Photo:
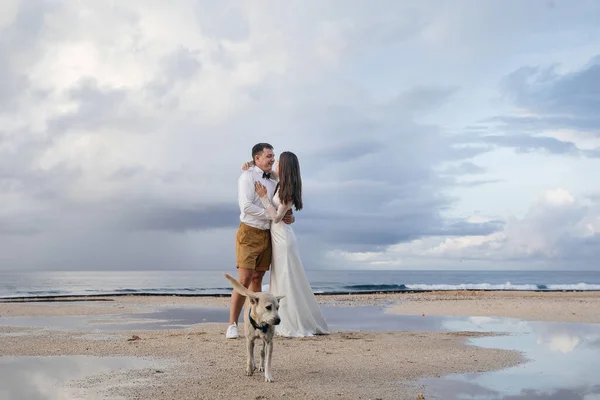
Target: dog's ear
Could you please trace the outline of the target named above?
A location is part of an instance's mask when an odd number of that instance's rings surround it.
[[[254,296],[250,294],[248,294],[248,298],[251,304],[253,305],[257,305],[259,303],[259,299],[258,296]]]
[[[285,295],[281,295],[283,296],[276,296],[276,299],[279,301],[284,298],[285,298]]]
[[[236,279],[225,273],[224,275],[226,278],[232,285],[235,291],[241,295],[245,296],[249,296],[248,289],[239,283]]]

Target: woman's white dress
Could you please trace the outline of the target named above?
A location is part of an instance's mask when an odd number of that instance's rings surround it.
[[[272,259],[269,290],[272,294],[285,296],[281,301],[279,310],[281,322],[276,328],[276,334],[289,337],[302,337],[320,334],[328,334],[328,327],[317,302],[307,277],[300,257],[295,234],[291,224],[284,223],[282,219],[286,212],[291,209],[291,205],[281,204],[277,191],[271,204],[268,197],[260,198],[271,218]]]

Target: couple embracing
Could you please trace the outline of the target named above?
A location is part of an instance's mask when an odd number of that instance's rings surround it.
[[[282,322],[276,326],[276,334],[289,337],[302,337],[328,333],[328,328],[309,283],[300,258],[295,234],[291,225],[295,220],[292,209],[298,211],[302,209],[302,185],[299,163],[296,155],[290,152],[282,152],[274,172],[275,156],[271,145],[267,143],[258,143],[252,149],[252,161],[243,165],[243,171],[238,181],[238,199],[240,210],[240,223],[236,237],[236,266],[238,270],[238,281],[247,288],[256,292],[261,292],[263,275],[270,269],[270,292],[275,295],[286,295],[280,305],[279,313]],[[233,290],[231,298],[230,323],[226,333],[226,338],[238,338],[237,323],[245,298]]]

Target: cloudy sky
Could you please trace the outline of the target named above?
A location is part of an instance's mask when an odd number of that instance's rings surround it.
[[[234,267],[234,239],[239,217],[236,193],[240,166],[256,142],[269,141],[278,153],[289,149],[299,155],[303,176],[306,208],[297,214],[296,230],[306,268],[438,269],[559,268],[600,270],[600,3],[594,0],[399,1],[331,1],[127,0],[2,0],[0,6],[0,269],[230,269]]]

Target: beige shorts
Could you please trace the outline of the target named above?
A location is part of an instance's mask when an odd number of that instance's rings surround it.
[[[241,268],[259,271],[268,271],[270,267],[272,255],[271,235],[269,230],[263,230],[249,226],[241,222],[236,235],[236,267]]]

